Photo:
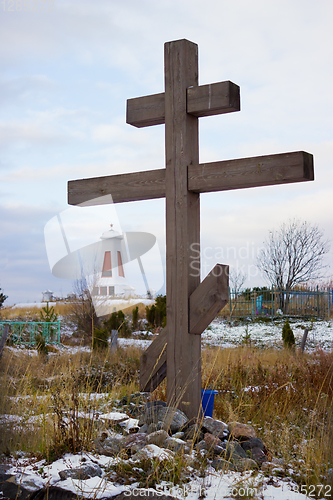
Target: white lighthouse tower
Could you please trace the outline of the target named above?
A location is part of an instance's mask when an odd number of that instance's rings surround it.
[[[123,235],[113,229],[113,225],[111,223],[111,229],[103,233],[100,239],[102,240],[101,251],[100,267],[97,271],[96,276],[96,281],[93,287],[92,294],[95,298],[99,297],[103,300],[110,298],[122,297],[126,298],[130,295],[134,293],[134,288],[128,285],[124,269],[124,264],[128,261],[126,249]]]

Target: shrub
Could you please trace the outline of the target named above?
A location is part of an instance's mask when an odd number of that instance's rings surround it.
[[[38,333],[35,337],[36,345],[37,350],[39,355],[42,357],[47,358],[49,350],[48,351],[48,346],[46,345],[46,341],[42,333]]]
[[[293,331],[290,326],[288,318],[287,318],[283,327],[282,332],[282,337],[285,347],[291,348],[292,347],[295,345],[295,338],[293,332]]]
[[[44,306],[40,312],[40,321],[45,322],[54,322],[58,320],[58,314],[55,313],[55,310],[53,306],[49,307],[49,303],[47,301],[47,304],[45,308]]]
[[[126,320],[125,315],[122,310],[120,310],[116,312],[113,312],[108,320],[104,321],[104,324],[106,328],[110,333],[111,331],[112,330],[117,330],[121,336],[126,337],[130,336],[130,329]]]
[[[106,349],[108,346],[109,330],[105,327],[103,328],[95,329],[94,332],[92,346],[94,350],[101,349]]]
[[[156,298],[155,303],[151,306],[146,306],[146,318],[148,322],[151,327],[156,327],[161,326],[164,328],[166,325],[166,296],[158,295]]]
[[[138,309],[139,309],[137,305],[133,310],[132,315],[132,320],[133,330],[137,329],[138,323],[138,318],[139,314]]]

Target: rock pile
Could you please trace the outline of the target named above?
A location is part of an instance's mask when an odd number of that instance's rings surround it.
[[[126,435],[116,430],[117,425],[109,430],[104,430],[94,442],[96,451],[102,455],[115,456],[124,451],[132,458],[148,456],[151,451],[151,445],[170,451],[189,455],[193,452],[199,452],[201,456],[206,456],[215,469],[232,470],[240,472],[247,470],[264,467],[266,469],[277,465],[278,461],[272,457],[262,440],[256,436],[256,431],[252,426],[234,422],[227,423],[208,417],[189,420],[183,412],[178,409],[169,407],[162,401],[148,401],[141,409],[141,414],[137,414],[137,426],[133,426],[130,430],[130,434]]]
[[[189,420],[183,412],[178,409],[169,407],[162,401],[148,401],[148,394],[136,394],[127,397],[120,401],[121,413],[115,410],[107,414],[101,415],[98,424],[98,436],[94,442],[95,451],[100,454],[119,459],[126,464],[153,459],[174,461],[177,455],[183,457],[190,468],[195,468],[195,463],[200,463],[222,471],[230,470],[240,472],[255,469],[269,471],[280,466],[280,461],[272,457],[262,440],[256,436],[255,430],[252,426],[234,422],[225,423],[207,416],[202,418]],[[83,481],[98,479],[107,486],[114,479],[104,471],[103,460],[98,463],[98,455],[95,460],[62,470],[58,470],[58,478],[47,484],[34,475],[14,473],[0,468],[0,496],[5,499],[38,500],[74,500],[78,495],[68,490],[68,484],[78,481],[81,486]],[[123,492],[122,490],[112,493],[114,500],[123,500],[128,497],[132,498],[130,491]],[[156,495],[151,497],[166,500],[173,497]]]

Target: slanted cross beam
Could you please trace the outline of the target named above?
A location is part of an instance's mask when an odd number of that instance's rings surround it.
[[[200,414],[201,384],[201,333],[228,300],[228,267],[218,264],[201,284],[197,252],[191,252],[192,244],[198,245],[200,240],[200,216],[199,193],[313,180],[313,156],[304,152],[297,152],[203,164],[199,164],[198,141],[198,117],[237,111],[240,107],[239,87],[231,82],[223,82],[202,86],[198,86],[198,46],[186,39],[165,43],[165,93],[127,100],[127,122],[139,128],[165,123],[165,145],[166,169],[70,181],[68,188],[68,199],[70,204],[76,205],[111,193],[114,203],[166,197],[166,219],[167,327],[151,345],[142,357],[140,375],[141,389],[152,390],[167,376],[167,388],[168,404],[182,408],[190,418]]]

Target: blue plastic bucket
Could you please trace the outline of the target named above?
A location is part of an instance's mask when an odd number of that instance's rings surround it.
[[[214,405],[214,399],[216,394],[218,394],[218,391],[214,390],[206,390],[202,389],[201,392],[201,400],[203,412],[204,416],[207,416],[212,417],[213,413]]]

